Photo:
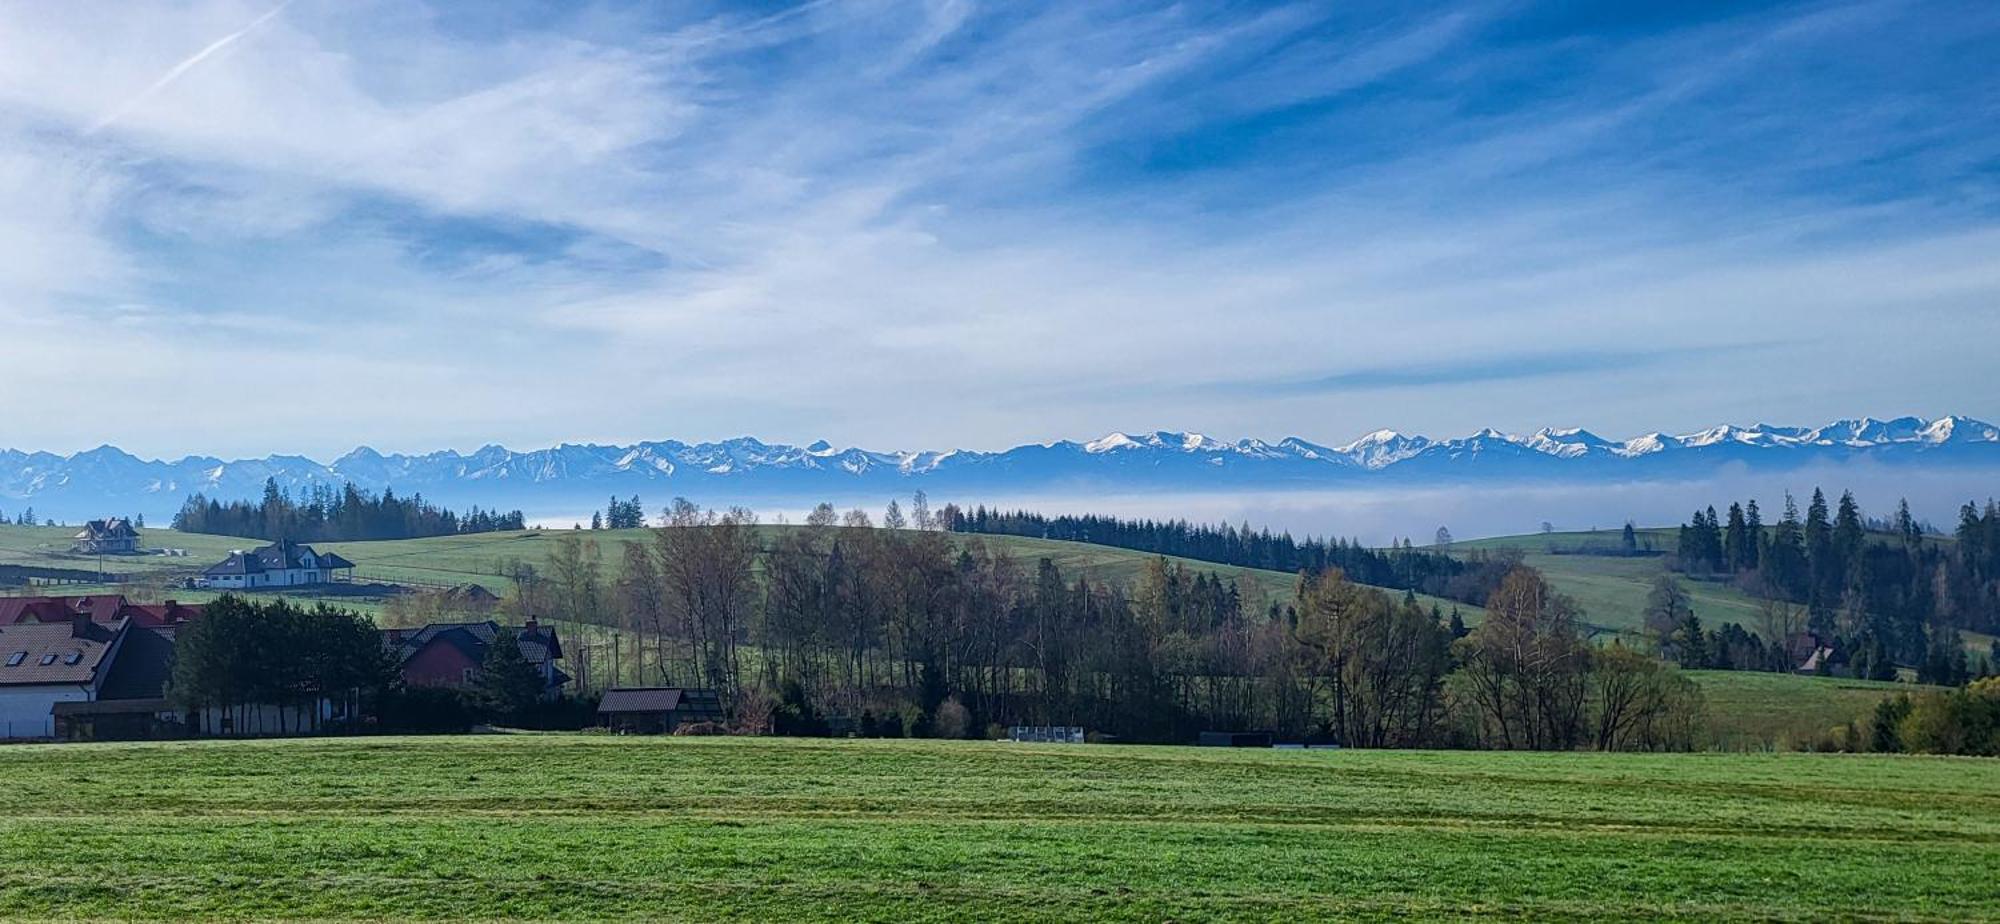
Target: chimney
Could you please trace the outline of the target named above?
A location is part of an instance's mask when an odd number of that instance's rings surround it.
[[[539,625],[536,617],[531,615],[527,619],[522,628],[525,633],[531,634],[538,631]]]
[[[92,621],[90,615],[86,612],[74,614],[72,621],[72,638],[87,638],[91,637]]]

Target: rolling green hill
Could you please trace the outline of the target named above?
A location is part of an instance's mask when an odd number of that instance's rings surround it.
[[[529,530],[403,540],[316,543],[315,548],[335,552],[356,563],[356,580],[427,585],[481,584],[498,593],[511,589],[505,563],[518,560],[545,570],[561,530]],[[1011,555],[1027,567],[1044,556],[1052,560],[1069,580],[1082,575],[1096,582],[1129,586],[1136,581],[1152,554],[1083,543],[1005,536],[952,535],[956,542],[982,542],[988,549]],[[147,548],[185,548],[189,557],[107,556],[104,560],[106,572],[162,580],[194,574],[231,551],[263,544],[255,539],[201,535],[158,529],[145,531]],[[96,569],[97,557],[70,554],[67,547],[74,528],[0,526],[0,562],[67,568]],[[1296,578],[1289,574],[1179,558],[1168,558],[1195,571],[1211,572],[1236,581],[1249,608],[1260,613],[1271,601],[1289,602]],[[647,540],[648,530],[582,531],[581,536],[599,544],[608,578],[620,572],[622,543]],[[758,529],[767,545],[778,531],[800,527],[762,526]],[[367,608],[373,600],[343,596],[342,602]],[[193,601],[209,595],[195,591],[178,591],[180,599]],[[1459,604],[1469,621],[1476,621],[1478,609]],[[1423,597],[1449,611],[1454,603]]]
[[[1453,543],[1452,554],[1463,557],[1475,551],[1517,550],[1523,553],[1524,563],[1541,571],[1556,589],[1574,598],[1585,610],[1588,622],[1636,636],[1643,625],[1643,613],[1652,582],[1666,570],[1665,556],[1620,557],[1601,553],[1619,548],[1622,536],[1616,529],[1499,537]],[[1682,585],[1692,599],[1696,614],[1710,627],[1733,621],[1755,631],[1760,604],[1754,598],[1723,582],[1683,578]],[[1638,529],[1639,547],[1656,551],[1672,550],[1677,542],[1677,531],[1671,528]],[[1987,653],[1994,637],[1979,633],[1961,632],[1967,651],[1981,655]],[[1942,537],[1930,541],[1950,542]]]

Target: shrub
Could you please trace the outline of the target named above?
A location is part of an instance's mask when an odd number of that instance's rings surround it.
[[[969,711],[954,697],[947,699],[939,705],[932,719],[931,725],[932,736],[943,739],[960,739],[965,737],[970,728],[971,720]]]

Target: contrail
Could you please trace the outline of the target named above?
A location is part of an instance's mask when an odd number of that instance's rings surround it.
[[[154,96],[188,71],[261,26],[284,10],[294,0],[283,0],[279,4],[240,29],[218,39],[173,67],[145,89],[101,118],[86,131],[86,135],[95,134],[124,116]]]

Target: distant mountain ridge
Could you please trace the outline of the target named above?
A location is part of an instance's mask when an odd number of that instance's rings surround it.
[[[39,514],[69,519],[130,511],[163,518],[194,492],[221,499],[254,498],[269,478],[290,492],[318,483],[422,494],[440,504],[586,510],[610,495],[642,494],[652,503],[682,494],[708,503],[849,496],[867,492],[916,490],[968,499],[1056,491],[1263,490],[1347,487],[1381,483],[1474,483],[1486,480],[1650,480],[1704,477],[1730,465],[1780,469],[1856,460],[1931,466],[2000,466],[2000,428],[1965,416],[1842,419],[1817,427],[1721,426],[1682,435],[1652,433],[1616,442],[1581,429],[1543,429],[1524,436],[1489,429],[1447,441],[1382,429],[1338,447],[1298,439],[1222,441],[1191,432],[1115,433],[1091,441],[1030,444],[996,452],[962,450],[886,452],[834,447],[823,440],[800,448],[746,437],[716,442],[651,441],[627,446],[572,444],[518,453],[493,444],[468,454],[447,450],[416,455],[383,454],[362,446],[326,464],[294,454],[233,461],[195,455],[172,461],[141,459],[109,445],[71,455],[0,449],[0,509],[11,515],[32,504]]]

